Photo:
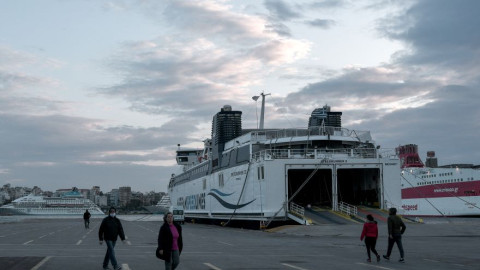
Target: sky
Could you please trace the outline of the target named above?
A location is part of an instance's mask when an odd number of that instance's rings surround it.
[[[266,97],[265,128],[306,128],[309,115],[314,109],[328,104],[332,110],[342,112],[342,127],[371,132],[373,139],[383,148],[392,149],[403,144],[418,144],[420,157],[425,161],[426,151],[435,150],[440,165],[457,163],[480,164],[480,63],[479,0],[424,0],[420,1],[388,0],[244,0],[240,1],[96,0],[14,0],[0,3],[0,185],[38,187],[52,191],[62,188],[100,186],[102,192],[128,185],[135,191],[166,191],[170,176],[179,170],[174,160],[178,143],[183,147],[202,147],[202,140],[210,137],[212,116],[227,104],[243,112],[243,128],[256,128],[260,104],[251,98],[263,92],[272,94]]]

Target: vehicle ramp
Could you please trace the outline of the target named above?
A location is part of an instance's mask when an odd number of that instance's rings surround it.
[[[312,207],[305,210],[305,217],[306,217],[311,220],[313,224],[319,225],[332,224],[350,224],[356,221],[354,221],[349,217],[334,213],[334,212],[327,208]]]
[[[357,216],[362,219],[366,221],[366,216],[369,214],[373,216],[377,223],[387,223],[387,220],[389,215],[387,210],[365,206],[358,206],[358,211]],[[413,223],[422,223],[423,221],[422,219],[416,218],[412,218],[404,217],[400,216],[404,222]]]
[[[388,216],[388,212],[382,209],[369,207],[367,206],[357,206],[358,211],[357,214],[358,217],[365,221],[368,214],[372,215],[375,221],[379,223],[383,222],[386,223],[387,221]]]

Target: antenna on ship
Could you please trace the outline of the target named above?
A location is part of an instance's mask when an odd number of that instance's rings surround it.
[[[264,120],[265,102],[265,96],[271,95],[270,93],[266,94],[265,95],[263,91],[260,95],[261,95],[262,99],[261,115],[260,118],[260,125],[258,128],[258,123],[257,124],[257,128],[261,130],[264,129]],[[255,101],[257,101],[260,96],[254,96],[251,98]],[[258,121],[258,119],[256,120]]]

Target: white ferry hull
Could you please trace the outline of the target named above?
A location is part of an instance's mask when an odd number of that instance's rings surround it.
[[[291,170],[308,170],[312,172],[315,168],[332,171],[331,191],[327,191],[335,195],[330,207],[334,208],[338,202],[338,185],[336,176],[339,170],[359,169],[363,170],[368,169],[377,171],[378,181],[382,181],[384,185],[378,185],[378,189],[386,188],[387,189],[400,190],[399,174],[400,172],[398,159],[381,158],[377,159],[347,159],[340,157],[329,160],[297,158],[283,159],[267,159],[253,160],[250,165],[246,164],[227,169],[189,181],[188,183],[175,185],[169,192],[173,205],[184,205],[186,218],[254,220],[267,220],[271,218],[278,220],[288,220],[288,208],[286,204],[289,198],[288,175]],[[389,192],[389,197],[380,197],[378,203],[380,207],[385,208],[400,205],[400,194],[397,195],[393,192]],[[219,174],[223,175],[224,183],[223,187],[219,185]],[[264,177],[260,176],[262,169]]]
[[[402,206],[405,216],[480,216],[480,209],[478,208],[480,205],[480,196],[467,196],[465,197],[456,197],[434,198],[429,198],[428,201],[424,199],[406,199],[402,200]]]

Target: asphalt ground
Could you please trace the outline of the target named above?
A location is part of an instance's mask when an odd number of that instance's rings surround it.
[[[363,224],[300,226],[285,226],[266,231],[188,223],[183,226],[184,248],[180,258],[181,262],[177,269],[212,270],[257,269],[309,270],[324,269],[381,269],[385,270],[408,269],[480,269],[480,257],[478,253],[480,246],[480,218],[466,219],[426,219],[424,224],[407,223],[407,230],[403,238],[405,253],[405,263],[398,262],[399,252],[395,246],[389,262],[382,258],[380,262],[368,263],[364,244],[359,239]],[[102,269],[102,262],[107,248],[98,244],[98,229],[101,219],[92,219],[89,229],[85,229],[81,218],[45,219],[24,219],[5,221],[0,216],[0,269],[54,270],[61,269]],[[138,216],[120,216],[128,239],[123,245],[119,240],[115,248],[117,259],[124,269],[164,269],[163,262],[157,259],[154,255],[159,227],[162,225],[161,216],[142,217]],[[376,246],[380,254],[385,254],[387,243],[386,224],[379,223],[379,238]]]

